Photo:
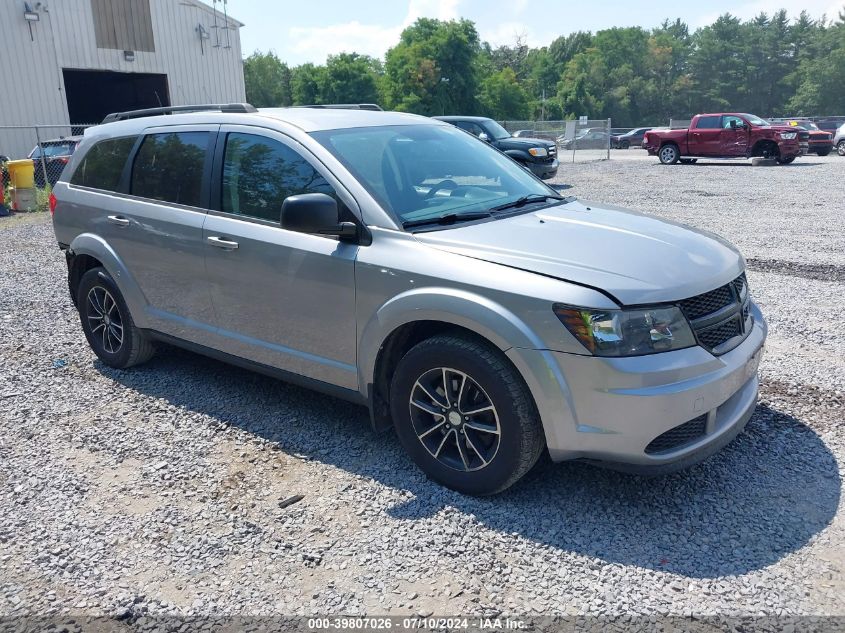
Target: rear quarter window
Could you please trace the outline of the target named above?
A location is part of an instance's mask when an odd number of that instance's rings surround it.
[[[70,184],[94,188],[109,191],[116,191],[119,186],[124,167],[137,138],[136,136],[131,136],[99,141],[90,148],[75,170],[70,179]]]

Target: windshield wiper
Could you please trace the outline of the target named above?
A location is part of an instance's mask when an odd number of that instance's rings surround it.
[[[500,211],[513,208],[519,208],[533,202],[541,202],[548,199],[557,200],[566,200],[567,197],[550,194],[551,195],[539,194],[530,194],[521,197],[511,202],[491,208],[491,211]]]
[[[438,216],[405,221],[402,224],[404,229],[432,224],[452,224],[456,222],[474,220],[489,217],[492,215],[489,211],[477,211],[479,212],[448,213]]]

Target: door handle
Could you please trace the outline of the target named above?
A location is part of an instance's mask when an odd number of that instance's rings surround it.
[[[107,218],[109,222],[116,225],[125,227],[130,225],[130,220],[122,216],[110,215]]]
[[[216,247],[221,248],[225,250],[234,250],[238,248],[238,243],[221,237],[215,236],[210,236],[206,238],[210,244]]]

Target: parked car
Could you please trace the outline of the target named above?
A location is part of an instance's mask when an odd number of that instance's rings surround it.
[[[70,136],[41,142],[26,156],[34,161],[35,177],[35,185],[40,188],[45,187],[45,170],[46,172],[46,181],[52,186],[56,183],[83,136]]]
[[[608,148],[610,141],[610,136],[605,130],[601,129],[590,128],[582,131],[577,134],[574,139],[567,139],[563,136],[558,138],[558,143],[561,149],[604,149]]]
[[[501,151],[542,179],[549,179],[554,177],[558,171],[557,148],[554,142],[538,138],[514,137],[497,122],[489,118],[468,116],[438,116],[433,118],[453,125],[475,136]]]
[[[798,119],[785,121],[787,125],[807,131],[809,136],[808,141],[807,153],[815,153],[820,156],[826,156],[831,152],[834,146],[832,139],[834,135],[820,129],[816,124],[811,121]]]
[[[754,411],[758,388],[757,369],[768,327],[750,295],[743,256],[723,239],[654,217],[564,198],[493,147],[441,121],[402,113],[298,108],[259,110],[243,104],[172,114],[173,107],[110,116],[108,123],[89,129],[49,199],[56,238],[67,259],[69,287],[88,343],[104,365],[124,369],[149,359],[160,340],[320,390],[368,407],[375,430],[393,427],[412,460],[434,480],[467,494],[494,494],[519,480],[546,450],[555,461],[585,458],[651,473],[674,471],[714,454],[741,432]]]
[[[643,145],[650,155],[657,155],[662,164],[673,164],[679,162],[690,162],[699,157],[718,158],[739,158],[766,157],[776,159],[779,164],[789,164],[802,153],[802,140],[805,145],[810,133],[787,125],[774,125],[754,115],[743,113],[713,113],[695,115],[688,129],[652,130],[645,134]]]
[[[644,134],[653,128],[635,128],[623,134],[611,136],[611,147],[619,149],[627,149],[632,146],[637,147],[643,146],[642,145]]]
[[[833,144],[836,148],[839,156],[845,156],[845,123],[837,129],[837,130],[833,140]]]

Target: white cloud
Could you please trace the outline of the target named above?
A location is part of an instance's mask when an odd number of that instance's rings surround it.
[[[389,25],[363,24],[357,21],[320,27],[291,27],[288,31],[291,41],[290,47],[299,57],[323,63],[326,56],[346,52],[355,52],[380,57],[398,41],[401,31],[421,17],[437,18],[443,20],[458,19],[458,7],[460,0],[410,0],[405,18],[400,25]]]

